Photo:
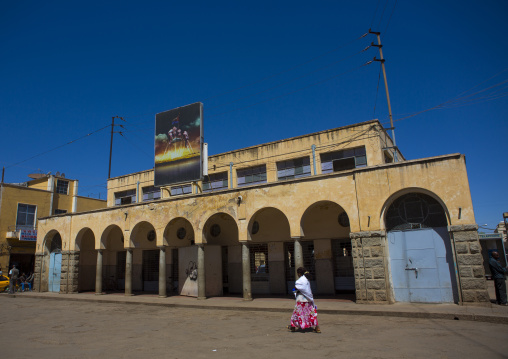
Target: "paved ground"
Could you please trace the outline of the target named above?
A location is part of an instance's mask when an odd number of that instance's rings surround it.
[[[499,358],[508,357],[508,325],[475,321],[386,317],[382,316],[356,315],[318,314],[323,333],[291,333],[284,329],[289,320],[291,309],[268,312],[252,311],[233,306],[227,310],[219,310],[212,308],[150,305],[139,305],[141,296],[128,298],[132,303],[119,299],[110,303],[98,301],[110,296],[90,296],[90,300],[67,300],[67,295],[46,298],[39,296],[28,296],[23,294],[15,296],[0,295],[0,326],[3,330],[1,356],[7,358],[184,358],[306,358],[430,358],[471,358],[478,357]],[[213,304],[215,300],[199,301],[188,298],[182,298],[188,301]],[[162,299],[155,297],[147,297],[145,304]],[[256,306],[274,307],[260,301]]]

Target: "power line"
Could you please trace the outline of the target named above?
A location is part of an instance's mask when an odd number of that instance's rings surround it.
[[[71,144],[89,136],[90,136],[105,129],[111,127],[108,125],[106,126],[101,128],[71,141],[64,144],[51,149],[33,156],[31,157],[16,163],[10,165],[5,167],[8,168],[13,167],[25,162],[53,151]]]
[[[210,110],[222,107],[230,104],[235,103],[244,99],[258,95],[269,91],[282,86],[298,80],[320,71],[326,68],[330,67],[360,54],[366,51],[371,48],[371,45],[367,45],[363,50],[359,51],[352,55],[347,56],[312,71],[291,79],[283,82],[276,85],[260,91],[228,102],[207,109]]]
[[[388,0],[386,0],[385,4],[383,8],[383,11],[382,11],[380,19],[379,18],[378,28],[380,28],[381,23],[384,16],[385,11],[388,3]]]
[[[347,74],[368,65],[374,62],[371,60],[361,65],[351,69],[317,82],[308,85],[290,92],[284,93],[284,94],[267,99],[245,106],[241,107],[231,110],[216,114],[213,114],[207,117],[217,117],[217,116],[237,111],[243,109],[248,108],[277,99],[296,93],[309,88],[329,81]]]
[[[385,29],[383,33],[384,35],[385,36],[391,20],[393,14],[398,0],[396,0],[392,9],[392,11],[388,20],[388,22]]]
[[[475,92],[469,95],[465,96],[460,96],[477,87],[481,84],[494,78],[495,77],[508,70],[508,68],[504,70],[486,80],[481,81],[481,82],[453,98],[443,102],[437,105],[408,115],[393,121],[396,122],[408,119],[429,111],[439,109],[444,109],[463,106],[475,104],[479,103],[498,99],[503,97],[508,96],[508,92],[489,94],[482,97],[472,98],[472,97],[477,95],[488,90],[495,88],[504,84],[508,82],[508,80],[504,80],[496,84]],[[504,87],[496,91],[498,92],[504,90]]]
[[[321,58],[327,55],[337,51],[349,45],[354,42],[359,40],[367,36],[368,32],[362,35],[339,46],[333,49],[327,51],[321,54],[301,63],[276,73],[265,77],[259,80],[257,80],[219,94],[210,96],[201,101],[206,101],[226,95],[248,87],[252,86],[283,74],[296,69]],[[153,113],[148,113],[146,114],[123,117],[131,119],[138,118],[150,115],[153,115]]]
[[[373,23],[376,15],[377,13],[378,8],[380,3],[380,0],[378,0],[375,11],[370,24],[369,28],[372,28]]]

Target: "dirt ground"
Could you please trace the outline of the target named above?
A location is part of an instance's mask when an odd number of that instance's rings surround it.
[[[2,331],[1,357],[6,358],[212,358],[434,358],[508,358],[508,325],[461,321],[363,316],[323,315],[318,316],[323,333],[303,332],[290,333],[285,329],[291,313],[266,313],[239,311],[168,308],[142,305],[90,303],[57,300],[35,299],[0,295],[0,327]]]

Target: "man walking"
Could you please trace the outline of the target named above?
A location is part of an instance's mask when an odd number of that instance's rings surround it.
[[[502,305],[508,305],[507,302],[506,281],[505,276],[508,271],[508,268],[503,268],[498,261],[499,257],[499,253],[495,251],[491,253],[491,257],[489,261],[489,265],[493,280],[494,280],[495,288],[496,300],[497,304]]]
[[[10,272],[9,273],[10,277],[9,288],[9,292],[10,294],[14,294],[15,286],[18,279],[19,274],[19,270],[17,269],[15,265],[14,264]]]

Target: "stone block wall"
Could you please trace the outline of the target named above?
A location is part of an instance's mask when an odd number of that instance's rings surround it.
[[[80,251],[63,251],[62,254],[61,277],[60,288],[60,293],[78,293],[78,285],[79,263],[79,259]]]
[[[454,240],[459,284],[463,304],[473,303],[488,304],[490,300],[487,289],[482,255],[477,230],[477,225],[462,225],[458,226],[449,226],[449,231]]]
[[[358,303],[389,303],[387,264],[387,259],[385,253],[385,235],[384,231],[370,231],[368,232],[358,232],[350,234],[352,245],[352,252],[355,277],[356,299]]]
[[[34,276],[34,286],[33,290],[39,292],[43,291],[42,290],[41,285],[42,273],[43,259],[43,255],[41,254],[35,254]]]

